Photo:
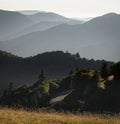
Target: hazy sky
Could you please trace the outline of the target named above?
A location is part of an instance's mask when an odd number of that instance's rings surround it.
[[[62,15],[69,17],[77,17],[81,18],[86,17],[91,17],[101,15],[106,13],[113,12],[120,13],[120,0],[0,0],[0,9],[13,10],[37,10],[46,11],[55,12]]]

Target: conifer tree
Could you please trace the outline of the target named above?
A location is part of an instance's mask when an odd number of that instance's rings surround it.
[[[39,81],[42,82],[46,79],[45,78],[44,71],[42,69],[41,72],[39,76]]]
[[[101,75],[103,78],[107,78],[107,77],[109,73],[108,70],[108,66],[106,62],[105,61],[102,65],[101,69],[100,73],[101,71]]]

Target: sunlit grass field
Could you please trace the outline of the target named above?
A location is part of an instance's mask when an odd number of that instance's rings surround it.
[[[70,113],[64,114],[66,113],[49,112],[42,112],[44,111],[38,112],[33,111],[35,112],[28,111],[21,109],[20,110],[4,108],[0,108],[0,124],[120,124],[120,116],[118,115],[111,116],[109,115],[93,114],[87,114],[89,113],[83,114],[77,114],[75,115]]]

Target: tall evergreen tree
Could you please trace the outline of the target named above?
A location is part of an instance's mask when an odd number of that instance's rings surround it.
[[[78,58],[80,58],[80,55],[81,54],[77,53],[74,55]]]
[[[111,66],[110,70],[111,68],[111,74],[113,74],[114,75],[116,79],[120,79],[120,62],[117,63],[112,66]]]
[[[39,81],[42,82],[46,79],[45,74],[44,76],[44,71],[42,69],[41,72],[39,76]]]
[[[108,67],[107,63],[105,62],[102,64],[101,71],[100,70],[102,78],[107,78],[108,74],[109,74]]]

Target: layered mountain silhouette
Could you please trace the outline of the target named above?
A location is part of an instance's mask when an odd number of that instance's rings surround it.
[[[14,11],[8,11],[0,10],[0,40],[7,40],[15,38],[19,36],[21,36],[32,32],[39,31],[43,30],[48,29],[57,25],[65,23],[76,24],[83,23],[80,21],[67,18],[64,17],[57,14],[48,12],[30,11],[24,11],[20,12]],[[30,14],[23,14],[25,13],[32,13]]]
[[[39,13],[33,14],[28,16],[30,19],[36,22],[47,21],[51,21],[55,22],[56,21],[60,22],[60,21],[64,22],[65,21],[69,21],[69,19],[54,13],[50,12],[41,12]]]
[[[10,82],[12,82],[16,87],[16,85],[20,85],[26,83],[31,84],[35,82],[38,78],[39,74],[40,74],[41,70],[43,70],[47,79],[51,79],[65,76],[67,74],[72,70],[78,68],[89,68],[97,70],[99,70],[101,66],[105,61],[103,60],[99,61],[101,60],[96,61],[92,59],[90,60],[84,58],[80,58],[78,54],[71,54],[67,52],[65,53],[61,51],[46,52],[32,57],[22,58],[23,57],[18,57],[9,53],[2,51],[0,51],[0,87],[1,89],[7,87]],[[113,64],[110,62],[108,62],[108,64]]]
[[[113,13],[106,14],[102,16],[98,17],[95,18],[87,22],[82,24],[80,21],[76,20],[72,20],[64,17],[57,14],[44,12],[39,12],[41,13],[37,13],[30,15],[22,15],[19,13],[21,19],[21,15],[22,16],[26,18],[31,22],[32,20],[32,24],[31,26],[27,26],[24,29],[19,31],[19,33],[15,33],[13,32],[12,38],[3,38],[3,40],[0,40],[0,49],[11,52],[14,54],[25,57],[28,56],[34,55],[41,52],[56,50],[61,50],[65,51],[67,50],[73,53],[80,52],[82,56],[84,56],[88,58],[103,59],[115,61],[119,61],[120,56],[119,52],[120,42],[120,15]],[[9,23],[11,25],[10,30],[5,29],[9,32],[11,32],[15,26],[13,26]],[[3,34],[1,37],[5,35],[5,30]],[[15,21],[15,20],[14,16],[12,19]],[[9,19],[7,21],[11,22]],[[7,17],[11,19],[11,17]],[[17,13],[19,12],[14,12]],[[29,24],[28,22],[27,25]]]
[[[24,15],[23,15],[18,12],[10,11],[6,11],[0,10],[0,40],[8,39],[6,38],[9,37],[12,35],[14,35],[21,30],[22,30],[28,26],[29,26],[33,23],[32,22],[29,18]]]

